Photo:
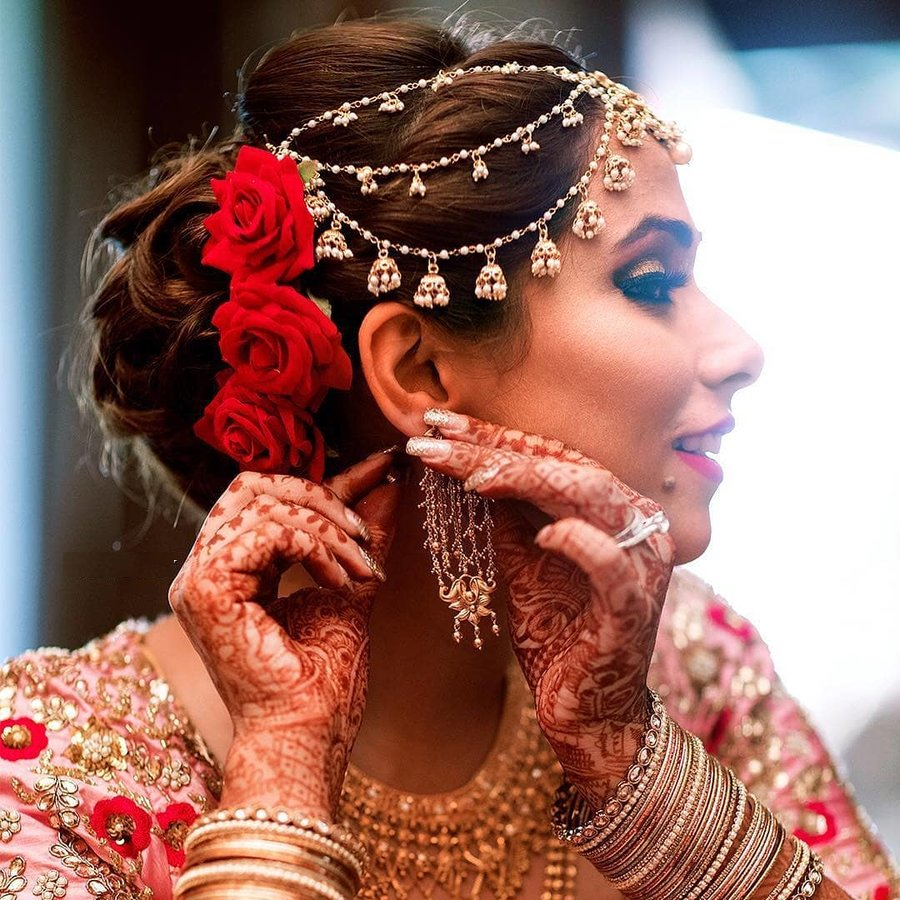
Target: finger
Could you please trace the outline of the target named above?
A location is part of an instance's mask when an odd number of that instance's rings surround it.
[[[309,508],[328,518],[353,537],[368,537],[364,523],[346,506],[346,502],[329,487],[291,476],[249,472],[242,472],[235,478],[210,511],[200,531],[195,546],[203,547],[220,530],[225,522],[240,519],[241,513],[257,496],[268,495]],[[345,498],[352,499],[354,495],[364,491],[369,480],[384,478],[390,465],[390,458],[379,454],[359,463],[346,473],[349,477],[339,484]]]
[[[633,574],[627,552],[618,546],[612,537],[583,519],[568,516],[542,528],[535,537],[535,543],[544,550],[562,555],[581,569],[590,579],[596,589],[604,589],[612,585],[624,583]]]
[[[395,457],[396,448],[390,448],[375,453],[323,483],[323,485],[333,491],[338,498],[347,505],[352,505],[386,478]]]
[[[331,549],[320,537],[272,520],[265,520],[234,536],[231,540],[222,546],[217,554],[219,564],[204,571],[214,573],[218,589],[262,604],[274,598],[275,590],[281,574],[292,565],[300,563],[322,588],[342,588],[350,583],[350,576],[337,559]],[[202,575],[198,577],[201,584],[206,576]]]
[[[510,498],[526,500],[555,518],[574,516],[586,519],[614,534],[622,530],[633,520],[635,509],[620,488],[621,483],[605,469],[589,467],[548,457],[535,458],[505,450],[493,449],[448,439],[412,438],[407,445],[407,452],[420,457],[429,466],[442,473],[464,481],[466,488],[495,499]]]
[[[239,533],[254,528],[261,520],[271,520],[295,529],[304,531],[318,537],[331,551],[344,568],[356,579],[368,579],[381,577],[373,568],[366,554],[356,541],[334,523],[318,513],[300,505],[280,501],[268,495],[264,495],[255,498],[236,519],[224,524],[218,533],[212,537],[200,555],[199,565],[204,565],[206,560],[216,554],[218,546],[230,541]]]
[[[601,466],[598,462],[559,440],[507,427],[443,409],[428,409],[423,417],[425,424],[438,428],[445,437],[493,448],[509,450],[529,456],[551,456],[557,459],[594,467]]]
[[[397,514],[401,500],[403,488],[400,482],[388,483],[383,481],[359,500],[354,509],[366,524],[371,537],[367,543],[366,550],[375,571],[381,573],[381,581],[386,577],[387,561],[395,533],[397,521]]]

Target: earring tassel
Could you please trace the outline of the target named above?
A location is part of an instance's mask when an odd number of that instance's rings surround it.
[[[603,183],[607,190],[614,191],[622,191],[632,186],[635,180],[636,174],[628,159],[620,155],[612,154],[606,159]]]
[[[423,276],[418,285],[413,300],[415,304],[423,308],[442,307],[449,303],[450,296],[445,280],[439,273],[436,258],[432,255],[428,264],[428,273]]]
[[[561,269],[561,255],[557,246],[549,236],[545,222],[542,220],[539,224],[539,231],[540,237],[531,254],[532,268],[532,275],[539,277],[549,276],[554,277]]]
[[[488,177],[489,171],[487,166],[481,157],[478,153],[473,153],[473,170],[472,177],[474,181],[484,180]]]
[[[501,267],[495,262],[496,250],[492,247],[486,250],[486,263],[480,271],[475,284],[475,296],[480,299],[499,301],[504,300],[507,294],[507,282]]]
[[[333,219],[330,228],[321,233],[318,239],[316,249],[316,260],[327,259],[334,259],[338,260],[350,258],[354,255],[347,245],[337,220]]]
[[[596,201],[584,198],[579,205],[572,226],[572,230],[580,239],[591,239],[605,226],[605,220]]]
[[[380,248],[378,257],[373,263],[368,278],[368,291],[377,296],[399,288],[401,284],[401,276],[396,261],[390,257],[387,248]]]
[[[414,174],[409,191],[409,196],[415,196],[417,195],[421,197],[425,196],[426,192],[426,186],[419,172],[417,170]]]

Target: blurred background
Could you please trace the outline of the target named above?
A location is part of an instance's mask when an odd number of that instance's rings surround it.
[[[722,455],[727,478],[714,502],[715,541],[691,567],[755,623],[769,644],[782,677],[840,757],[861,801],[896,855],[900,852],[900,488],[897,411],[900,304],[898,202],[900,198],[900,5],[894,0],[691,0],[559,0],[513,4],[439,2],[428,7],[434,18],[467,16],[516,25],[531,17],[587,56],[588,63],[644,94],[656,112],[683,125],[695,159],[678,170],[694,219],[704,234],[696,274],[706,291],[758,339],[768,358],[759,384],[736,400],[737,431],[726,439]],[[35,645],[77,646],[128,617],[167,611],[167,590],[194,538],[190,527],[151,521],[104,476],[58,368],[80,307],[79,264],[83,246],[112,186],[144,169],[156,147],[232,127],[231,100],[243,61],[296,29],[396,9],[398,4],[283,0],[78,1],[0,0],[0,332],[0,421],[12,433],[0,472],[0,571],[7,571],[0,659]]]

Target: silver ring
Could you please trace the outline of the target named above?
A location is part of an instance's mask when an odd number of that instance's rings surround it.
[[[631,523],[614,537],[618,546],[624,549],[632,547],[644,541],[653,533],[666,533],[669,529],[669,522],[664,511],[660,510],[648,517],[636,511],[635,516]]]

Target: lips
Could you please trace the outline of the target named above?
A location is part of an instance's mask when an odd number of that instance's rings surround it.
[[[716,481],[721,481],[723,476],[721,466],[708,455],[718,453],[721,448],[721,439],[723,435],[733,430],[735,426],[734,418],[729,415],[716,424],[703,430],[684,435],[676,439],[672,444],[673,448],[684,462],[706,477]]]

